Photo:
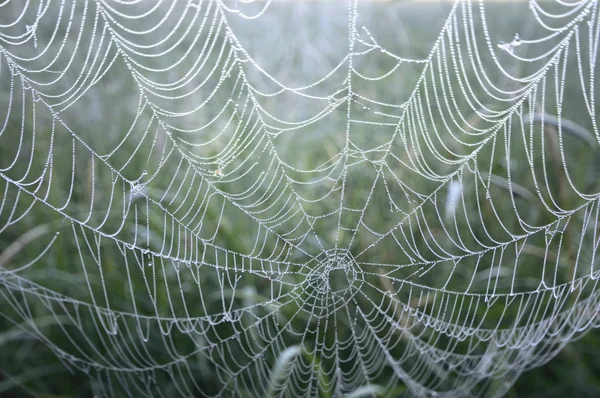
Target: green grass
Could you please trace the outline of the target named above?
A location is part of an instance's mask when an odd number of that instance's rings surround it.
[[[189,103],[155,98],[156,108],[147,107],[133,123],[139,97],[126,60],[118,58],[107,74],[57,119],[16,80],[8,126],[0,136],[0,169],[18,161],[0,180],[4,209],[0,214],[0,268],[9,272],[0,274],[0,395],[60,397],[141,394],[172,396],[190,394],[179,386],[198,386],[208,395],[225,388],[225,394],[275,396],[285,382],[290,391],[303,392],[312,380],[321,396],[334,396],[335,369],[350,372],[362,362],[335,362],[329,349],[337,343],[338,355],[352,357],[352,348],[338,343],[366,332],[390,342],[389,356],[400,359],[411,346],[411,335],[401,329],[419,330],[390,296],[429,316],[458,324],[473,315],[487,328],[522,326],[516,303],[506,306],[503,299],[487,306],[482,300],[472,314],[440,313],[442,298],[427,296],[427,289],[409,290],[399,282],[405,280],[446,291],[449,305],[464,305],[451,292],[489,293],[489,273],[499,274],[496,294],[532,292],[541,284],[565,283],[588,272],[574,263],[590,264],[594,251],[584,226],[584,209],[551,225],[557,218],[543,206],[537,192],[547,201],[554,197],[562,209],[577,209],[585,202],[567,186],[567,177],[583,194],[598,193],[598,144],[589,138],[592,125],[582,104],[578,74],[567,75],[562,109],[563,131],[534,119],[536,135],[520,135],[518,117],[505,124],[514,129],[507,146],[508,130],[478,136],[460,133],[461,145],[444,133],[452,115],[447,109],[464,110],[470,107],[463,95],[446,104],[443,90],[460,91],[456,77],[442,84],[434,73],[422,88],[416,112],[424,112],[430,131],[443,132],[435,148],[452,162],[471,157],[464,166],[439,161],[423,135],[410,136],[382,126],[351,124],[350,138],[355,145],[374,150],[348,159],[361,162],[345,171],[340,166],[318,172],[346,146],[347,107],[345,101],[321,123],[267,137],[250,129],[240,136],[226,121],[244,108],[247,92],[232,78],[225,78],[210,107],[190,118],[163,117],[172,128],[167,135],[156,118],[163,106],[183,111],[200,102],[217,82],[215,76]],[[457,264],[444,260],[416,278],[413,267],[395,269],[384,264],[413,264],[416,259],[388,238],[381,241],[363,228],[356,234],[337,230],[338,217],[316,218],[313,229],[331,247],[335,241],[357,258],[360,278],[360,292],[347,307],[325,303],[314,296],[327,278],[307,273],[320,265],[298,250],[285,251],[281,239],[267,239],[263,248],[255,248],[255,238],[266,232],[249,213],[218,195],[206,195],[207,201],[190,209],[195,198],[182,194],[190,185],[201,199],[210,191],[207,182],[233,196],[257,185],[258,192],[236,205],[251,205],[274,188],[269,183],[286,177],[269,163],[276,157],[310,174],[287,168],[286,176],[300,182],[323,178],[311,191],[297,183],[294,189],[314,199],[337,187],[332,196],[303,206],[307,214],[320,215],[336,210],[342,200],[337,176],[347,173],[343,202],[345,208],[366,208],[365,213],[344,212],[342,227],[353,228],[361,219],[385,232],[441,184],[403,166],[412,162],[421,171],[461,177],[465,209],[456,210],[456,220],[443,214],[449,182],[397,231],[415,237],[414,248],[432,262],[441,250],[456,252],[455,240],[470,248],[509,240],[526,229],[519,221],[562,231],[546,252],[547,230],[541,229],[523,242],[514,278],[515,244],[508,244],[500,266],[495,251],[465,257]],[[337,16],[335,5],[317,4],[330,16],[318,22],[290,6],[278,5],[257,30],[231,17],[244,45],[286,84],[298,86],[335,63],[334,56],[348,51],[345,36],[340,34],[327,57],[324,37],[346,27],[347,16]],[[522,375],[512,387],[495,380],[478,384],[471,392],[484,396],[508,389],[507,396],[594,396],[598,394],[598,334],[592,331],[560,351],[554,360]],[[359,9],[359,24],[367,25],[380,44],[417,58],[427,57],[452,5],[395,4],[392,12],[383,5]],[[423,70],[423,64],[405,64],[386,81],[373,83],[353,76],[353,92],[379,101],[398,103],[408,99]],[[485,6],[492,39],[542,34],[528,24],[524,4],[490,4]],[[110,366],[153,368],[154,389],[143,391],[146,381],[124,372],[132,391],[121,386],[116,372],[98,373],[74,360],[74,356]],[[262,98],[261,107],[294,120],[316,110],[315,101]],[[396,62],[390,57],[374,52],[354,59],[356,69],[370,77],[389,70]],[[426,328],[421,338],[458,353],[489,354],[486,345],[474,348]],[[523,97],[522,110],[556,116],[554,72],[548,74],[544,104]],[[444,364],[431,363],[428,383],[441,389],[450,388],[457,379]],[[349,396],[372,396],[396,376],[387,368]],[[353,118],[390,121],[372,112],[390,110],[358,99],[350,104]],[[195,159],[188,174],[185,142],[224,131],[221,140],[193,148]],[[227,108],[217,123],[197,136],[181,131],[212,120],[233,95],[239,111]],[[492,128],[494,124],[466,111],[460,125],[468,132]],[[11,180],[40,175],[47,168],[50,151],[52,168],[38,186],[23,184],[20,191]],[[499,62],[524,77],[540,64],[522,67],[504,53]],[[183,228],[182,221],[198,208],[205,214],[202,224]],[[240,258],[216,248],[279,261],[234,263]],[[479,98],[489,99],[469,68],[463,72]],[[249,67],[246,78],[261,89],[274,88]],[[261,217],[281,217],[280,207],[260,205]],[[275,56],[279,38],[288,30],[297,35]],[[399,382],[384,391],[389,397],[406,393],[410,388]],[[157,366],[174,360],[184,358],[188,368],[173,366],[170,374]],[[544,145],[548,152],[534,151],[532,175],[525,148]],[[240,138],[237,154],[224,152],[229,137]],[[323,33],[294,31],[295,25],[285,26],[285,18]],[[581,290],[581,298],[598,299],[592,282]],[[434,118],[427,117],[427,103],[437,95],[444,107],[432,106]],[[383,145],[394,136],[394,145],[382,168]],[[402,369],[417,372],[422,361],[408,358]],[[0,75],[0,91],[9,93],[11,75]],[[241,372],[235,380],[223,381],[223,367]],[[227,321],[237,309],[250,308],[234,323]],[[293,372],[312,373],[311,380],[291,379]],[[448,74],[455,76],[457,65],[446,55]],[[571,48],[567,71],[579,69]],[[238,150],[263,138],[258,151]],[[316,240],[306,240],[311,254],[321,251]],[[210,320],[193,325],[183,319],[210,316]],[[507,108],[501,100],[485,104],[498,111]],[[244,370],[242,362],[256,356],[257,365]],[[284,269],[267,269],[285,258],[289,265]],[[403,130],[420,127],[407,116]],[[531,319],[545,319],[530,303]],[[481,54],[488,53],[480,33],[477,44]],[[501,83],[500,73],[491,68],[490,78]],[[562,304],[566,310],[577,304],[573,297]],[[253,389],[260,380],[270,382],[266,389]],[[467,57],[465,37],[461,37],[461,55]],[[277,303],[270,298],[279,294],[290,299]],[[446,71],[434,56],[434,71]],[[207,264],[227,264],[228,273]],[[231,341],[220,351],[213,341]],[[234,271],[241,266],[254,268],[254,273]],[[269,177],[262,184],[260,170],[269,170]],[[192,172],[203,175],[204,183],[190,177]],[[0,55],[1,70],[7,70],[7,60]],[[555,301],[545,295],[536,305]],[[0,99],[0,110],[7,111],[7,101]],[[208,243],[192,242],[193,233]],[[67,88],[78,75],[67,75]],[[266,265],[266,276],[255,270]],[[135,193],[138,187],[151,201]],[[12,226],[7,221],[25,215]],[[244,177],[228,182],[230,174]],[[285,324],[287,332],[274,339]],[[185,332],[193,326],[203,333]],[[110,334],[117,323],[119,335]],[[206,64],[217,62],[214,53]],[[561,349],[560,343],[544,349]],[[160,331],[172,331],[167,339]]]

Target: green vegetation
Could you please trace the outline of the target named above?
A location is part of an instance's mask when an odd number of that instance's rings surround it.
[[[75,102],[60,103],[43,88],[26,81],[34,67],[10,70],[34,46],[0,45],[0,93],[0,122],[8,115],[0,140],[0,308],[0,396],[87,397],[104,394],[118,396],[211,394],[275,396],[285,389],[297,394],[308,391],[323,397],[336,397],[336,372],[357,375],[368,360],[351,361],[358,351],[384,363],[381,344],[409,375],[440,390],[455,388],[462,378],[448,363],[422,354],[407,355],[418,339],[454,353],[472,355],[481,374],[500,373],[507,377],[476,382],[469,392],[484,396],[508,390],[507,396],[600,396],[600,334],[575,334],[567,347],[548,333],[538,351],[510,350],[504,357],[491,345],[472,346],[479,336],[458,341],[408,314],[463,326],[471,319],[481,329],[528,327],[529,320],[544,321],[555,307],[572,316],[555,323],[595,318],[599,292],[590,273],[597,272],[594,212],[598,211],[600,156],[591,118],[584,104],[579,69],[586,80],[597,66],[578,62],[574,44],[548,68],[547,77],[517,83],[503,77],[493,64],[478,15],[473,17],[478,47],[467,48],[467,32],[447,30],[462,46],[434,43],[453,5],[403,4],[360,6],[358,26],[368,26],[378,45],[423,60],[438,46],[424,74],[424,63],[403,63],[391,77],[376,82],[353,76],[351,102],[346,89],[331,94],[332,111],[322,121],[278,134],[269,126],[282,125],[249,110],[258,104],[267,113],[299,120],[324,105],[322,100],[259,96],[277,87],[245,62],[243,74],[219,74],[233,62],[219,57],[218,44],[232,51],[225,28],[202,32],[199,43],[216,43],[213,52],[188,57],[168,77],[147,69],[169,66],[173,60],[158,57],[142,67],[125,46],[109,48],[84,35],[83,43],[113,62],[101,79],[80,83],[79,72],[69,72],[55,88],[86,86]],[[336,15],[337,5],[317,4],[328,17],[320,21],[283,2],[254,31],[232,16],[230,23],[242,43],[270,73],[289,86],[301,86],[339,62],[321,54],[332,47],[332,58],[347,51],[347,36],[324,36],[347,26],[347,15]],[[490,42],[542,36],[543,31],[530,22],[525,4],[486,4]],[[351,397],[410,393],[388,365],[347,394]],[[379,76],[395,67],[399,60],[359,43],[353,65],[363,76]],[[214,75],[208,66],[183,88],[164,92],[139,78],[156,79],[169,87],[201,58],[220,72]],[[504,90],[523,91],[493,99],[468,59],[476,51],[490,67],[487,77]],[[524,63],[495,48],[500,65],[525,78],[539,69],[542,61]],[[290,232],[290,225],[307,226],[292,193],[303,193],[302,211],[313,216],[311,226],[325,248],[311,235],[295,246],[303,228]],[[519,47],[519,57],[534,56],[551,48],[549,43]],[[403,111],[367,101],[401,104],[410,98],[408,116],[380,116]],[[463,28],[480,5],[457,10],[457,27]],[[527,301],[541,285],[566,287],[559,300],[548,291]],[[512,385],[514,377],[532,356],[541,358],[538,368],[526,372]],[[38,26],[38,48],[50,37],[54,24]],[[175,99],[206,77],[209,82],[191,96]],[[488,111],[474,112],[468,98],[484,99]],[[201,103],[218,87],[208,107],[180,116]],[[359,226],[363,223],[380,231],[399,231],[382,238]],[[0,16],[0,25],[18,12],[17,4]],[[588,282],[570,294],[565,293],[574,279]],[[316,27],[314,36],[284,22]],[[346,211],[339,217],[318,217],[338,210],[341,202]],[[411,243],[413,252],[395,242],[403,236]],[[332,86],[343,82],[346,72],[331,77]],[[75,34],[64,41],[71,50],[78,39]],[[471,96],[459,94],[466,83],[473,89]],[[83,64],[87,53],[82,51],[73,62]],[[183,57],[187,48],[178,48],[174,58]],[[371,124],[348,122],[349,107],[352,118]],[[441,311],[454,305],[466,311]],[[297,35],[282,43],[284,32]],[[390,122],[404,118],[398,130]],[[364,333],[371,339],[354,345]],[[494,363],[482,365],[489,354]],[[85,19],[76,13],[75,25]],[[444,252],[457,258],[441,259]]]

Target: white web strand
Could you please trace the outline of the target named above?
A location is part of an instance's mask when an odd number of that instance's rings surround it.
[[[597,1],[547,5],[529,2],[528,26],[520,31],[500,32],[484,3],[458,2],[448,7],[439,33],[421,57],[393,47],[361,3],[349,1],[343,20],[332,18],[321,28],[347,32],[328,60],[307,43],[302,54],[321,66],[298,71],[285,60],[296,56],[291,44],[275,37],[262,38],[280,43],[283,61],[268,61],[251,46],[244,29],[274,26],[287,7],[269,2],[175,1],[137,2],[64,0],[0,4],[0,135],[1,161],[0,242],[13,242],[0,252],[0,313],[8,324],[20,325],[52,351],[67,368],[88,373],[96,395],[194,396],[339,396],[354,392],[397,394],[405,387],[416,396],[498,396],[506,392],[523,371],[547,362],[566,344],[598,324],[599,185],[578,171],[578,162],[595,162],[600,141],[596,118],[595,73],[600,26]]]

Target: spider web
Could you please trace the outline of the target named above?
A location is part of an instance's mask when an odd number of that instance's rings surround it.
[[[547,362],[568,343],[598,324],[599,200],[595,75],[600,25],[596,1],[520,4],[519,22],[508,33],[490,11],[491,4],[464,1],[440,6],[441,20],[430,19],[417,33],[427,50],[405,31],[398,40],[385,34],[394,21],[402,20],[403,4],[385,4],[378,15],[368,3],[281,5],[268,2],[178,1],[76,1],[0,2],[0,190],[0,250],[0,313],[8,324],[24,329],[49,349],[71,372],[88,374],[95,395],[166,396],[394,396],[404,391],[417,396],[496,396],[504,394],[523,371]]]

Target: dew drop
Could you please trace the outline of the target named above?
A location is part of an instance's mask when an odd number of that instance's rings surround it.
[[[518,33],[516,33],[514,38],[512,42],[512,45],[516,47],[516,46],[520,46],[522,43],[521,39],[520,38]]]

